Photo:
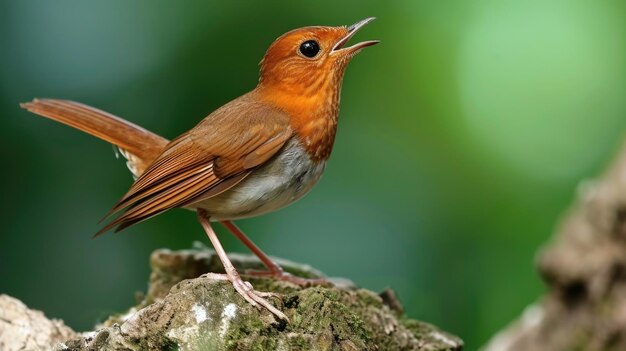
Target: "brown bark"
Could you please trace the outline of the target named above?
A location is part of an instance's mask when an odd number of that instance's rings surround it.
[[[546,295],[525,310],[520,318],[494,337],[486,347],[485,351],[544,351],[587,350],[595,351],[626,350],[626,144],[610,168],[597,180],[583,182],[579,188],[577,201],[568,212],[551,242],[540,253],[537,260],[538,269],[549,289]]]

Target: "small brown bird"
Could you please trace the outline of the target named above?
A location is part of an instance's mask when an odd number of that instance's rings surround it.
[[[30,111],[76,128],[116,145],[127,160],[128,167],[136,179],[130,188],[105,217],[122,212],[95,235],[101,234],[113,228],[118,231],[171,209],[179,207],[196,211],[199,220],[224,265],[226,274],[206,274],[211,278],[230,281],[238,292],[252,305],[265,307],[279,318],[287,319],[285,315],[264,298],[272,294],[254,290],[250,283],[243,280],[231,263],[211,226],[210,221],[219,221],[256,255],[269,270],[257,274],[305,285],[308,280],[287,274],[255,245],[231,220],[256,216],[277,210],[301,198],[316,184],[323,172],[333,146],[338,118],[341,85],[346,65],[363,48],[373,45],[379,41],[366,41],[347,47],[346,43],[360,29],[375,18],[367,18],[351,26],[329,27],[316,26],[297,29],[282,35],[270,46],[260,64],[260,79],[256,88],[214,111],[189,131],[170,141],[122,119],[97,109],[71,101],[47,99],[36,99],[20,106]]]

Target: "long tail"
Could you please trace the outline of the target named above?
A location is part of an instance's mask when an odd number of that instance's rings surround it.
[[[127,165],[137,178],[156,157],[160,155],[169,141],[162,137],[134,124],[101,110],[75,102],[66,100],[44,99],[35,99],[31,102],[21,103],[21,107],[29,111],[78,129],[113,144],[117,146],[128,161]]]

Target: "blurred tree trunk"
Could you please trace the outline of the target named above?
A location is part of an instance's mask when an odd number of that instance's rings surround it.
[[[626,350],[626,143],[612,165],[600,179],[581,183],[577,200],[564,219],[551,242],[540,253],[537,260],[538,270],[550,290],[540,300],[526,309],[518,320],[496,335],[485,348],[486,351],[550,351],[589,350],[593,351]]]

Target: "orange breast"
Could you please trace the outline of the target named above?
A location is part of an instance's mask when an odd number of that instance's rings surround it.
[[[289,91],[268,89],[259,91],[260,98],[273,104],[287,113],[291,119],[291,126],[301,141],[302,145],[313,161],[325,161],[330,157],[336,133],[339,102],[339,89],[333,86],[328,86],[333,83],[327,82],[320,84],[310,85],[308,91]]]

